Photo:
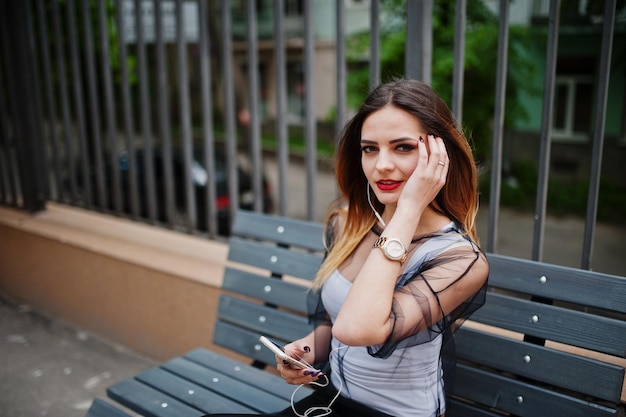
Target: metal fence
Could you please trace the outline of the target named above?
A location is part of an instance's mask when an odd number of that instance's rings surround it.
[[[250,118],[244,132],[238,124],[237,78],[233,60],[233,19],[230,1],[182,1],[8,0],[0,8],[0,204],[32,211],[44,210],[46,201],[56,201],[216,238],[240,205],[287,215],[290,202],[288,180],[294,173],[290,162],[286,51],[290,42],[285,29],[286,0],[275,0],[272,5],[276,109],[274,154],[277,173],[271,196],[266,195],[270,186],[264,176],[263,161],[268,147],[263,145],[258,54],[261,47],[257,25],[258,2],[251,0],[237,2],[245,11],[247,25],[245,57],[248,69],[245,84]],[[306,218],[317,219],[315,189],[318,176],[318,122],[315,115],[316,85],[313,70],[316,57],[315,23],[312,0],[302,0],[301,48],[304,98],[303,134],[305,151],[303,155]],[[582,267],[589,269],[595,230],[606,105],[616,5],[614,0],[605,1],[591,173]],[[550,1],[541,138],[541,153],[532,258],[540,260],[543,248],[559,23],[560,1]],[[492,146],[489,227],[485,250],[497,252],[497,227],[499,218],[510,1],[500,1],[495,107]],[[406,76],[431,82],[433,0],[406,1]],[[334,2],[336,21],[336,123],[339,128],[348,118],[345,1]],[[458,119],[462,117],[464,58],[467,1],[456,0],[452,108]],[[380,83],[380,0],[370,0],[369,88]],[[128,11],[151,9],[153,26],[148,28],[141,14]],[[197,31],[189,35],[186,18],[197,18]],[[250,160],[246,170],[238,162],[243,149]],[[219,61],[222,77],[217,79],[213,63]],[[129,23],[133,26],[134,41],[128,41]],[[214,102],[218,90],[221,103]]]

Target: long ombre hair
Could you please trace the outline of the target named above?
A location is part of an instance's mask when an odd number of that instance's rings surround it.
[[[478,242],[475,225],[475,219],[478,207],[477,171],[471,148],[466,137],[457,125],[455,118],[447,105],[430,86],[417,80],[399,79],[379,86],[370,93],[355,116],[346,124],[339,138],[335,164],[337,182],[341,194],[339,201],[347,202],[347,206],[331,208],[327,216],[327,225],[335,235],[329,243],[327,255],[318,272],[314,281],[314,288],[320,288],[330,274],[350,256],[364,237],[374,225],[377,220],[369,204],[367,194],[368,183],[363,171],[361,160],[361,132],[364,121],[373,113],[390,104],[411,114],[419,120],[426,132],[442,138],[445,144],[449,159],[449,167],[446,182],[434,200],[437,204],[435,210],[441,212],[460,225],[474,242]],[[374,198],[372,204],[381,213],[385,206]],[[338,222],[329,220],[339,216]]]

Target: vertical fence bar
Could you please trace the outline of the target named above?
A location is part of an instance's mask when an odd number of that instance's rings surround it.
[[[336,66],[337,70],[336,89],[336,108],[335,131],[337,137],[345,122],[346,116],[346,112],[347,72],[345,38],[346,34],[345,11],[345,7],[344,0],[336,0]]]
[[[80,59],[77,41],[78,36],[77,32],[75,15],[76,11],[74,0],[67,0],[66,6],[67,8],[68,30],[70,51],[70,58],[75,111],[77,125],[78,141],[80,151],[80,155],[82,183],[82,200],[83,205],[90,206],[92,203],[91,170],[89,146],[87,142],[87,136],[86,121],[84,105],[82,74],[80,67]],[[73,165],[76,161],[71,160],[69,163]]]
[[[200,57],[202,113],[204,157],[204,164],[207,171],[208,180],[206,186],[206,194],[203,202],[206,209],[203,213],[198,213],[199,221],[207,225],[209,236],[213,236],[217,231],[216,191],[215,172],[215,153],[212,112],[213,108],[211,93],[211,79],[212,79],[210,62],[211,58],[210,44],[208,22],[208,10],[207,1],[199,1],[200,25]]]
[[[222,56],[222,71],[224,87],[224,115],[226,126],[226,151],[228,173],[227,177],[228,181],[229,195],[229,216],[231,223],[234,218],[239,204],[238,191],[237,150],[237,144],[235,114],[235,103],[232,50],[232,20],[229,0],[221,0],[221,16],[223,45]]]
[[[99,97],[96,78],[92,28],[88,0],[81,0],[81,18],[83,22],[85,54],[85,66],[87,78],[89,113],[91,124],[91,137],[93,140],[93,155],[95,162],[95,173],[97,197],[97,202],[100,207],[107,207],[108,203],[108,199],[105,190],[102,151],[101,128],[99,101]],[[92,175],[90,171],[87,175],[89,182]]]
[[[127,171],[127,179],[129,186],[129,194],[126,198],[130,198],[130,206],[131,214],[135,217],[139,217],[139,211],[138,188],[136,166],[134,137],[135,133],[134,122],[127,58],[127,46],[125,37],[127,36],[123,14],[124,0],[118,0],[116,4],[119,39],[119,57],[121,77],[122,101],[124,117],[125,131],[125,143],[128,168]],[[117,169],[120,163],[116,158],[114,168]]]
[[[454,43],[453,83],[452,94],[452,111],[456,118],[459,128],[462,128],[463,95],[464,87],[464,71],[465,49],[465,38],[467,15],[466,17],[467,0],[457,0],[455,12],[456,19]]]
[[[4,9],[6,31],[2,31],[4,35],[10,35],[11,42],[6,44],[8,37],[3,41],[6,53],[6,60],[11,63],[13,74],[9,74],[8,94],[13,96],[11,107],[13,130],[13,142],[10,146],[15,148],[15,164],[17,172],[19,191],[17,205],[30,212],[35,212],[45,209],[46,190],[43,179],[43,150],[41,139],[43,135],[41,105],[39,83],[36,70],[37,64],[32,11],[28,2],[9,2]]]
[[[163,15],[162,10],[164,3],[160,0],[154,0],[155,19],[156,51],[156,74],[158,109],[158,121],[161,146],[162,177],[164,194],[164,202],[165,218],[169,227],[173,227],[174,217],[175,212],[173,179],[172,156],[172,144],[168,94],[169,88],[167,78],[168,71],[165,56],[163,33]]]
[[[304,16],[305,20],[304,25],[305,38],[304,42],[305,86],[305,130],[306,152],[307,192],[307,219],[312,221],[315,217],[315,191],[317,168],[316,129],[315,101],[314,92],[314,77],[313,64],[315,49],[313,10],[312,0],[304,0]]]
[[[532,260],[542,261],[544,237],[544,228],[550,160],[552,115],[553,115],[556,68],[558,49],[559,16],[560,8],[560,0],[550,1],[546,62],[546,67],[544,77],[544,95],[542,117],[542,125],[540,143],[540,155],[535,214],[534,219],[534,230]],[[528,342],[540,345],[545,345],[545,339],[526,334],[523,339]],[[531,300],[548,304],[553,304],[553,300],[542,297],[532,296]]]
[[[262,166],[261,157],[260,134],[259,78],[258,73],[259,62],[258,61],[258,42],[256,4],[256,0],[247,0],[246,7],[247,31],[248,88],[250,112],[249,135],[249,149],[251,150],[252,172],[252,181],[254,197],[254,211],[263,211]]]
[[[7,101],[0,101],[0,119],[2,122],[0,125],[0,149],[2,152],[1,158],[0,173],[4,173],[2,177],[6,175],[7,187],[7,192],[4,196],[4,201],[11,206],[18,207],[18,197],[17,182],[20,178],[15,176],[14,164],[16,159],[12,145],[15,141],[19,127],[16,122],[17,114],[15,101],[17,100],[12,91],[16,85],[13,79],[12,68],[14,67],[10,63],[9,56],[11,55],[9,39],[10,39],[8,2],[0,3],[0,55],[2,59],[0,62],[0,96]],[[5,113],[7,116],[5,120]]]
[[[405,63],[405,74],[407,78],[421,79],[420,68],[420,57],[418,51],[420,49],[420,38],[418,30],[419,24],[418,20],[419,16],[419,3],[415,0],[407,0],[406,27],[406,40]]]
[[[111,64],[109,42],[109,32],[107,26],[107,14],[104,1],[98,1],[98,20],[100,40],[101,69],[105,108],[108,151],[107,156],[109,159],[110,172],[108,172],[109,177],[109,187],[107,191],[112,197],[113,205],[113,209],[118,213],[122,211],[122,199],[120,187],[120,176],[117,167],[117,154],[118,144],[117,121],[113,88],[113,83],[111,73]],[[118,30],[118,37],[123,36]]]
[[[5,117],[3,116],[0,119],[0,203],[10,206],[15,199],[9,198],[9,192],[8,190],[12,188],[12,181],[9,168],[10,166],[7,127],[5,123]],[[0,67],[0,116],[5,114],[4,101],[4,90],[2,70]],[[3,36],[0,32],[0,41]],[[4,56],[0,51],[0,56]]]
[[[10,204],[11,200],[8,195],[8,189],[11,185],[8,177],[9,175],[8,169],[9,165],[8,146],[8,135],[5,114],[9,114],[6,110],[4,101],[6,96],[4,86],[4,69],[2,65],[0,65],[0,203],[8,205]],[[1,62],[8,62],[5,57],[3,44],[5,39],[5,24],[1,15],[0,17],[0,57],[2,57]],[[2,11],[4,6],[0,5],[0,11]]]
[[[432,24],[433,0],[407,0],[406,43],[406,65],[405,72],[407,77],[420,80],[429,85],[432,79],[431,71],[432,61]]]
[[[183,175],[186,193],[186,208],[189,225],[192,230],[196,228],[197,220],[195,191],[191,171],[193,152],[193,148],[191,126],[191,119],[189,90],[188,80],[187,47],[184,30],[184,13],[182,9],[183,5],[182,0],[176,0],[176,25],[177,47],[178,71],[180,110],[182,141],[183,167]]]
[[[499,26],[497,64],[495,109],[494,113],[491,175],[488,238],[487,245],[487,252],[496,252],[497,248],[497,242],[501,178],[502,156],[502,150],[504,123],[504,111],[506,91],[506,78],[508,61],[509,15],[510,4],[508,0],[501,0],[499,12]]]
[[[10,196],[6,198],[14,207],[19,207],[21,198],[19,187],[20,177],[16,166],[17,156],[15,152],[15,144],[22,135],[20,123],[18,122],[19,114],[17,100],[18,97],[16,92],[17,84],[14,71],[17,65],[10,65],[11,59],[9,58],[12,54],[10,43],[11,35],[10,27],[12,15],[8,9],[11,5],[7,3],[0,4],[1,9],[0,18],[5,20],[0,25],[2,48],[1,53],[4,58],[1,63],[3,66],[3,72],[6,90],[2,96],[7,98],[7,113],[9,117],[9,122],[6,127],[6,135],[3,139],[2,145],[5,151],[5,163],[8,180],[8,185]]]
[[[606,111],[608,95],[608,87],[610,75],[610,68],[615,17],[616,0],[608,0],[605,2],[604,21],[598,79],[598,88],[596,100],[594,129],[590,181],[588,196],[581,268],[590,269],[593,250],[593,244],[598,203],[604,139]]]
[[[37,1],[35,4],[37,17],[39,24],[39,39],[42,62],[42,69],[46,109],[48,120],[48,134],[50,143],[49,145],[54,172],[50,179],[51,195],[58,197],[60,191],[62,187],[61,174],[61,166],[59,154],[59,140],[56,127],[57,117],[55,103],[56,100],[54,92],[52,77],[52,68],[49,48],[48,27],[45,15],[43,2]]]
[[[534,221],[534,230],[532,260],[542,261],[544,239],[547,193],[550,162],[552,126],[553,117],[556,68],[558,48],[558,41],[560,6],[560,0],[555,0],[550,3],[545,73],[544,78],[544,90],[539,162],[539,170]]]
[[[380,84],[381,80],[380,46],[380,22],[379,18],[380,10],[380,0],[371,0],[370,9],[370,57],[369,80],[369,90],[371,91]]]
[[[149,79],[147,69],[147,63],[145,43],[145,33],[143,13],[143,0],[135,0],[135,13],[136,35],[139,76],[140,103],[141,119],[141,127],[143,139],[143,144],[141,151],[143,158],[143,174],[144,186],[148,218],[154,222],[157,216],[154,175],[153,140],[150,101],[148,86]]]
[[[27,140],[27,150],[26,179],[31,189],[29,201],[25,201],[26,208],[32,212],[44,210],[49,191],[49,185],[46,179],[49,170],[45,147],[44,134],[44,122],[41,92],[41,84],[38,72],[39,62],[37,51],[33,10],[31,2],[24,2],[22,11],[23,15],[25,32],[24,37],[26,60],[28,64],[28,75],[32,91],[26,91],[27,105],[31,112],[30,119],[31,126],[29,128],[30,136]]]
[[[11,85],[9,78],[10,67],[8,58],[9,52],[9,37],[6,19],[6,8],[9,6],[5,3],[0,3],[0,36],[0,55],[3,59],[0,62],[0,188],[2,203],[9,205],[16,205],[17,197],[15,187],[15,180],[13,177],[11,151],[10,144],[11,126],[13,118],[12,101],[15,99],[10,95]],[[5,118],[5,113],[8,117]]]
[[[275,42],[276,100],[276,126],[278,146],[278,213],[284,216],[287,212],[287,186],[289,145],[288,140],[287,113],[287,96],[285,38],[284,19],[284,0],[275,0],[274,4]]]
[[[67,74],[65,62],[65,55],[63,45],[63,38],[61,24],[61,20],[58,0],[53,0],[52,6],[54,34],[55,56],[57,66],[63,123],[63,131],[65,146],[64,160],[67,171],[59,172],[58,175],[62,175],[64,184],[59,193],[61,201],[65,200],[66,186],[69,186],[70,200],[75,202],[77,198],[76,168],[73,162],[74,158],[74,147],[73,140],[71,136],[70,114],[69,95],[67,83]]]
[[[7,60],[5,56],[4,49],[6,25],[4,21],[5,9],[6,5],[0,4],[0,90],[0,204],[10,205],[7,190],[7,181],[5,171],[8,166],[8,155],[5,154],[8,152],[8,141],[5,121],[6,119],[5,114],[7,114],[4,107],[4,100],[6,96],[4,92],[4,69],[2,64],[6,65]]]

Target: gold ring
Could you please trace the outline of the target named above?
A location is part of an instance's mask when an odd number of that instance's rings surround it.
[[[446,163],[442,160],[440,160],[439,159],[438,164],[444,166],[445,164]]]

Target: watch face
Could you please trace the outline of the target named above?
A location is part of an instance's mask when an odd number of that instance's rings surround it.
[[[405,249],[404,248],[403,243],[396,239],[391,239],[387,241],[386,248],[388,255],[394,259],[400,259],[404,254]]]

